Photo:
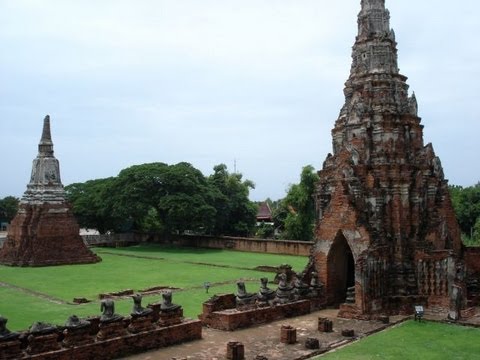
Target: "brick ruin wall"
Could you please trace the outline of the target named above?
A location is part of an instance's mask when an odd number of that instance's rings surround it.
[[[235,294],[223,294],[215,297],[215,301],[211,302],[207,302],[203,304],[203,311],[199,318],[204,326],[207,326],[218,330],[231,331],[242,328],[247,328],[253,326],[287,318],[299,316],[308,314],[312,311],[323,307],[324,304],[319,301],[311,300],[300,300],[285,304],[280,304],[272,306],[267,306],[259,307],[255,306],[243,309],[236,309]]]
[[[194,235],[168,235],[152,234],[130,233],[128,234],[96,235],[84,235],[82,239],[90,246],[122,246],[143,243],[154,243],[162,245],[219,249],[226,249],[247,252],[252,252],[278,254],[305,256],[309,256],[313,243],[312,242],[248,238]]]
[[[139,353],[188,341],[202,339],[202,323],[198,320],[185,320],[175,325],[163,327],[144,318],[143,323],[148,322],[148,330],[140,328],[141,332],[135,331],[135,321],[138,327],[139,320],[126,318],[115,324],[113,323],[106,325],[111,328],[116,327],[116,331],[109,334],[104,331],[98,317],[88,318],[90,322],[90,327],[75,330],[61,329],[47,333],[37,333],[23,332],[17,337],[13,339],[0,341],[0,359],[70,360],[74,359],[78,360],[97,359],[112,359],[132,354]]]

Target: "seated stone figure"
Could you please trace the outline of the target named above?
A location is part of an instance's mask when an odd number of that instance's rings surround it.
[[[318,279],[318,273],[314,271],[311,274],[311,278],[309,290],[309,297],[314,298],[319,297],[321,294],[323,286],[324,285],[320,283]]]
[[[36,322],[29,328],[30,333],[35,334],[47,334],[55,332],[57,330],[56,326],[53,325],[48,323],[42,322]]]
[[[162,293],[162,295],[163,301],[159,309],[163,312],[171,312],[176,310],[180,308],[181,306],[172,303],[172,291],[169,290]]]
[[[304,274],[300,272],[296,274],[296,275],[294,283],[294,295],[296,300],[301,299],[303,299],[307,297],[309,293],[309,285],[304,282],[303,280]]]
[[[8,321],[8,319],[0,315],[0,341],[12,340],[18,337],[20,335],[17,333],[11,332],[11,331],[7,329],[6,324]]]
[[[256,295],[255,294],[247,293],[245,285],[246,284],[242,281],[238,281],[237,284],[236,305],[239,306],[248,305],[254,303],[256,299]]]
[[[88,327],[90,324],[90,322],[86,320],[79,319],[76,315],[71,315],[73,316],[70,316],[65,324],[65,327],[68,329],[79,329]]]
[[[264,303],[269,302],[267,301],[272,300],[275,296],[275,291],[268,288],[268,278],[263,277],[262,279],[261,277],[261,286],[257,296],[258,301]]]
[[[279,274],[278,277],[279,283],[278,281],[278,286],[277,290],[275,294],[275,302],[277,303],[284,304],[289,302],[293,300],[293,292],[292,294],[293,287],[289,284],[287,282],[287,275],[285,274]]]
[[[120,320],[124,318],[121,315],[115,314],[115,308],[114,301],[111,299],[105,299],[101,301],[101,308],[102,314],[100,320],[102,322],[112,322]]]
[[[283,273],[282,273],[278,275],[279,283],[276,293],[275,302],[277,303],[281,303],[281,304],[290,302],[293,298],[293,292],[292,294],[293,287],[289,284],[287,282],[287,275]]]
[[[152,309],[148,308],[143,308],[141,304],[142,300],[142,295],[137,293],[138,294],[136,294],[132,296],[134,303],[133,308],[131,314],[133,316],[146,316],[152,313],[153,311]]]

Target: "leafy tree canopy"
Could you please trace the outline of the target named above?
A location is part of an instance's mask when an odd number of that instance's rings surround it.
[[[82,226],[97,228],[100,232],[111,231],[118,232],[136,230],[172,233],[190,231],[197,232],[236,235],[247,235],[250,229],[252,203],[248,200],[248,189],[252,184],[248,181],[242,181],[242,174],[229,174],[225,165],[216,166],[214,174],[207,178],[197,169],[190,164],[184,162],[173,165],[161,163],[152,163],[132,166],[121,171],[117,177],[107,179],[93,180],[80,184],[73,184],[66,187],[68,196],[74,207],[75,212]],[[255,211],[253,217],[253,225],[255,220]]]
[[[303,168],[300,177],[300,183],[291,185],[285,198],[274,209],[273,214],[275,226],[283,229],[282,237],[286,239],[297,240],[303,240],[308,241],[312,239],[315,220],[315,209],[313,195],[315,190],[315,186],[319,179],[317,174],[313,166],[309,165]]]
[[[254,188],[254,183],[249,180],[243,180],[242,174],[238,173],[229,173],[226,165],[221,164],[214,167],[214,173],[208,178],[208,182],[212,188],[212,199],[217,210],[217,215],[214,227],[214,233],[218,234],[246,236],[252,233],[256,223],[257,205],[249,200],[249,191]]]
[[[472,241],[476,243],[480,243],[480,182],[478,184],[468,187],[457,186],[453,185],[449,187],[452,201],[460,228],[468,242]]]
[[[17,212],[19,204],[19,199],[15,197],[11,196],[7,196],[2,199],[0,199],[0,219],[1,221],[10,222],[15,216]]]

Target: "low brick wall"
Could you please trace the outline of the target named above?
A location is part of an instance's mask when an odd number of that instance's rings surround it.
[[[235,309],[235,297],[232,293],[215,297],[214,303],[207,301],[203,306],[203,312],[199,317],[203,325],[219,330],[232,331],[237,329],[250,327],[255,325],[267,323],[278,320],[309,314],[312,307],[310,300],[301,300],[285,304],[280,304],[273,306],[257,307],[244,310],[239,310]],[[227,308],[232,305],[234,308]]]
[[[202,335],[202,326],[200,320],[186,320],[180,324],[166,327],[155,327],[151,330],[137,333],[127,333],[128,322],[125,323],[125,335],[101,340],[97,336],[86,331],[78,342],[71,342],[66,345],[61,332],[44,335],[37,335],[26,333],[22,333],[19,338],[9,341],[0,342],[0,359],[25,359],[48,360],[68,360],[75,359],[79,360],[96,359],[112,359],[153,349],[164,347],[183,342],[201,339]]]
[[[116,247],[127,246],[135,244],[138,244],[139,240],[136,235],[137,234],[131,233],[126,233],[124,234],[112,234],[90,235],[82,235],[84,242],[89,246],[101,246]]]
[[[228,249],[247,252],[253,252],[279,254],[305,256],[309,256],[312,247],[314,243],[312,242],[248,238],[234,237],[220,237],[196,235],[169,235],[129,233],[129,234],[95,235],[87,235],[83,236],[84,241],[90,246],[123,246],[131,244],[146,243],[153,243],[183,247],[192,247],[222,249]]]

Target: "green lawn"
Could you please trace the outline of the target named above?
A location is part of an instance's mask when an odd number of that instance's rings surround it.
[[[146,244],[144,245],[134,246],[122,248],[97,248],[96,251],[100,255],[105,252],[149,257],[162,258],[166,260],[199,263],[204,263],[225,266],[254,269],[255,267],[263,265],[268,266],[277,266],[283,263],[290,264],[296,271],[302,271],[306,264],[306,257],[302,256],[295,256],[260,253],[245,252],[217,249],[182,248],[162,246],[154,244]]]
[[[415,360],[463,360],[480,359],[480,329],[424,321],[420,322],[409,321],[398,326],[372,336],[328,354],[315,358],[319,360],[342,360],[346,359],[365,360],[381,359],[386,360],[390,359]]]
[[[101,263],[84,265],[27,268],[0,266],[0,282],[29,290],[0,286],[0,314],[10,319],[8,325],[11,330],[27,329],[34,321],[45,321],[63,325],[69,315],[75,314],[79,316],[95,315],[99,313],[99,305],[98,294],[128,289],[132,289],[136,291],[155,286],[169,286],[180,289],[174,293],[174,302],[183,305],[185,317],[196,317],[201,311],[202,303],[215,293],[230,293],[236,290],[235,282],[240,279],[248,280],[247,290],[254,293],[259,287],[259,278],[265,276],[272,279],[275,274],[251,270],[260,265],[278,266],[283,263],[289,263],[299,270],[303,269],[308,261],[308,257],[302,257],[238,252],[225,250],[203,249],[167,248],[147,245],[128,248],[100,248],[94,249],[103,259]],[[116,300],[116,311],[121,314],[128,315],[132,306],[132,300]],[[72,302],[74,297],[83,297],[95,302],[82,305],[66,304]],[[160,295],[144,297],[144,304],[161,301]],[[213,284],[208,294],[204,293],[203,284],[207,281]]]

